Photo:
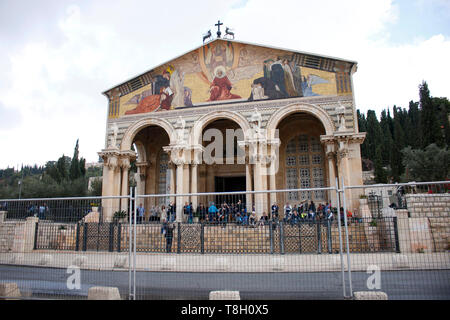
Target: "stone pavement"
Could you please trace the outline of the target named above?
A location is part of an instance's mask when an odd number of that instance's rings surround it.
[[[306,272],[341,271],[340,254],[287,254],[283,255],[275,254],[190,254],[136,253],[136,270],[141,271],[205,272]],[[71,266],[77,266],[82,269],[93,270],[128,270],[129,253],[105,252],[81,252],[67,251],[41,250],[28,253],[0,253],[0,264],[13,265],[64,268]],[[450,252],[443,252],[439,253],[420,253],[402,254],[394,253],[350,254],[352,271],[361,271],[366,272],[369,266],[374,265],[381,270],[417,270],[450,269]],[[347,266],[347,256],[343,253],[344,265]]]

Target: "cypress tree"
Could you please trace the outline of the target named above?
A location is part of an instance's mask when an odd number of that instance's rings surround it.
[[[372,160],[375,159],[376,148],[382,144],[383,139],[381,127],[374,110],[368,110],[367,115],[367,134],[365,142],[367,150],[367,158]]]
[[[437,146],[441,148],[445,146],[445,145],[450,146],[450,130],[449,121],[450,101],[446,98],[434,98],[433,96],[432,101],[435,109],[438,115],[438,138],[436,142]]]
[[[385,170],[383,166],[382,151],[382,147],[379,145],[376,149],[375,153],[374,168],[375,182],[378,183],[387,183],[387,175]]]
[[[359,109],[357,111],[357,115],[359,132],[365,132],[367,131],[367,127],[365,115],[363,113],[362,115]],[[365,159],[369,158],[368,157],[367,143],[365,142],[360,146],[361,148],[361,158]]]
[[[390,162],[391,158],[391,154],[393,141],[388,118],[386,111],[387,110],[383,110],[381,114],[380,125],[382,133],[382,153],[383,165],[388,165]]]
[[[72,158],[70,167],[69,176],[71,180],[75,180],[81,176],[81,173],[79,159],[79,142],[77,138],[75,149],[74,147],[74,154]]]
[[[421,118],[422,146],[422,149],[433,143],[437,143],[439,139],[439,126],[437,120],[437,116],[435,108],[431,98],[427,83],[424,80],[419,87]]]
[[[419,103],[417,102],[409,101],[409,107],[408,114],[409,126],[406,132],[408,135],[408,143],[413,149],[421,147],[421,136],[422,136],[421,132]]]
[[[400,115],[401,110],[397,110],[394,106],[394,132],[393,136],[395,137],[392,147],[391,158],[391,172],[394,182],[400,182],[400,177],[404,171],[404,167],[402,162],[403,158],[401,151],[405,146],[405,135],[401,123]]]

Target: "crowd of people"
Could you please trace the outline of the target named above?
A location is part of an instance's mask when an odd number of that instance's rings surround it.
[[[198,217],[198,222],[202,223],[219,224],[224,226],[229,223],[242,225],[253,226],[268,224],[269,221],[276,222],[284,221],[284,223],[297,224],[303,221],[332,220],[336,218],[337,208],[332,207],[330,202],[316,206],[315,202],[308,199],[292,206],[288,201],[281,209],[276,202],[271,207],[270,212],[264,212],[258,217],[254,205],[250,211],[240,199],[235,203],[231,203],[223,202],[220,206],[211,201],[207,207],[201,202],[195,209],[191,202],[186,202],[182,209],[183,220],[189,224],[194,223],[194,216]],[[149,214],[146,219],[145,209],[141,203],[137,209],[138,215],[137,220],[139,224],[146,220],[150,222],[176,222],[176,206],[172,201],[167,207],[163,205],[159,208],[154,206],[149,210]],[[339,208],[342,220],[343,220],[343,208]],[[347,210],[347,217],[352,218],[352,213]]]

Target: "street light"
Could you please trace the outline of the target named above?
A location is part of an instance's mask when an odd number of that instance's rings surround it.
[[[23,167],[23,163],[22,166],[22,170],[21,168],[22,173],[22,177],[21,178],[18,182],[19,186],[19,201],[21,198],[21,194],[22,184],[24,172]]]

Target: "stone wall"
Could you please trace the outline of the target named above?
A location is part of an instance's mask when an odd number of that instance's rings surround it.
[[[34,246],[34,242],[35,224],[31,223],[28,221],[10,221],[6,222],[0,223],[0,252],[27,252],[32,251]]]
[[[13,250],[16,231],[16,229],[20,229],[20,224],[23,224],[24,222],[19,223],[15,222],[8,222],[6,223],[0,223],[0,252],[9,252]]]
[[[450,249],[450,217],[448,216],[446,217],[436,218],[434,217],[428,218],[432,234],[433,240],[433,244],[436,252],[449,251]]]
[[[0,215],[0,252],[31,252],[34,247],[34,239],[35,229],[38,218],[30,217],[25,220],[17,220],[7,221],[5,220],[7,212],[2,211]]]
[[[425,239],[425,251],[432,250],[436,252],[450,250],[450,194],[405,194],[410,219],[418,219],[415,224],[411,226],[411,229],[420,234],[414,238],[424,237],[423,232],[424,228],[429,229],[431,239]],[[420,246],[415,245],[412,243],[414,246],[413,251],[417,250],[421,250]],[[418,227],[419,225],[423,227],[419,231]]]
[[[450,194],[407,194],[405,195],[408,211],[411,218],[421,218],[428,217],[426,218],[439,217],[450,217]]]

